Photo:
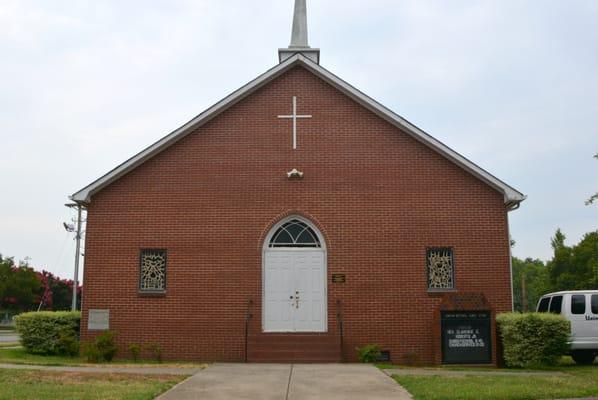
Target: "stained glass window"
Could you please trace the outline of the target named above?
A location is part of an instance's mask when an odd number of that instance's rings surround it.
[[[163,292],[166,288],[166,268],[167,254],[166,250],[153,250],[142,250],[140,258],[140,290],[146,292]]]
[[[441,290],[454,289],[454,273],[453,252],[451,248],[432,248],[427,250],[427,261],[428,283],[428,288],[431,290]]]
[[[322,246],[315,231],[305,223],[296,219],[294,219],[282,225],[274,234],[270,242],[269,247],[296,247],[307,248],[314,247],[318,248]]]

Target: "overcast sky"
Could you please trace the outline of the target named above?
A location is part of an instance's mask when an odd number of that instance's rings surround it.
[[[277,48],[289,45],[293,0],[191,0],[119,1],[0,0],[0,185],[0,253],[20,259],[30,257],[30,264],[68,277],[72,276],[74,242],[61,225],[75,214],[64,207],[67,197],[277,63]],[[586,232],[598,229],[598,205],[587,207],[583,201],[598,190],[598,161],[591,157],[598,149],[598,0],[490,0],[486,1],[430,0],[308,0],[310,45],[322,48],[322,65],[530,197],[510,216],[512,237],[518,242],[513,253],[520,257],[551,258],[550,238],[560,226],[572,245]]]

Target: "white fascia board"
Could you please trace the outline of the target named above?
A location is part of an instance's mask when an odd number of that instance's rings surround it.
[[[505,204],[516,205],[527,197],[458,153],[376,101],[311,60],[299,53],[289,58],[217,103],[187,123],[117,167],[70,197],[74,201],[80,203],[90,203],[92,195],[149,159],[172,145],[231,106],[235,104],[297,64],[301,64],[313,73],[380,117],[396,126],[417,140],[445,157],[502,193],[504,197]]]
[[[306,65],[319,76],[324,80],[350,97],[361,105],[373,112],[377,115],[399,128],[417,140],[445,157],[467,171],[504,194],[504,199],[505,203],[520,202],[526,199],[526,196],[472,162],[446,145],[384,106],[319,65],[314,63],[309,60],[304,60]]]
[[[187,135],[225,110],[249,95],[292,67],[299,62],[299,56],[297,55],[279,64],[260,76],[223,99],[182,126],[137,154],[87,186],[71,196],[70,199],[76,202],[85,203],[90,203],[92,195],[103,188],[130,171],[183,138]]]

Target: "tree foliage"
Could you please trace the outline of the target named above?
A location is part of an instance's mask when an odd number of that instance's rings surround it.
[[[538,299],[550,289],[548,268],[542,260],[527,258],[523,260],[513,257],[512,265],[513,267],[513,293],[514,309],[517,311],[531,311],[535,310]],[[526,286],[527,300],[527,307],[524,307],[522,295],[522,282],[525,279]]]
[[[12,315],[27,311],[48,310],[71,310],[73,281],[61,279],[46,271],[38,272],[25,263],[20,263],[16,265],[13,258],[3,258],[0,254],[0,310]],[[80,306],[81,295],[78,295],[78,305]],[[77,292],[81,293],[80,285]]]
[[[3,258],[0,254],[0,308],[15,313],[35,309],[41,285],[35,271],[26,264],[22,263],[17,266],[12,258]]]
[[[540,297],[547,293],[564,290],[589,290],[598,289],[598,230],[586,234],[578,244],[571,246],[566,246],[566,236],[558,228],[551,242],[553,250],[553,258],[545,264],[542,260],[528,258],[524,260],[513,257],[512,261],[513,271],[513,292],[514,310],[523,312],[522,295],[522,280],[525,276],[527,299],[527,309],[533,312]]]
[[[565,237],[559,229],[556,233],[552,241],[554,256],[552,260],[548,264],[550,275],[550,285],[554,291],[565,290],[583,290],[598,289],[598,230],[593,232],[587,233],[578,244],[570,247],[565,244]]]
[[[593,195],[586,201],[586,205],[590,205],[594,203],[594,202],[598,200],[598,192]],[[594,158],[598,159],[598,153],[594,155]]]

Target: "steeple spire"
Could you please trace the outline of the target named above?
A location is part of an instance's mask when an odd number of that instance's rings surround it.
[[[308,36],[307,13],[306,0],[295,0],[294,15],[293,21],[291,42],[288,48],[279,49],[279,60],[282,62],[296,54],[299,53],[319,64],[320,50],[310,48],[308,44]]]
[[[291,42],[289,48],[295,48],[293,47],[304,48],[309,48],[308,41],[307,12],[306,0],[296,0],[295,3]]]

